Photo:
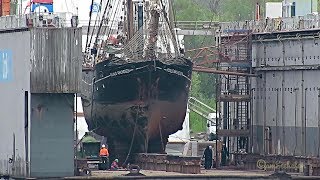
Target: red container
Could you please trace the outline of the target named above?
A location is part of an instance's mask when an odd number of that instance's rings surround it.
[[[3,16],[10,15],[10,0],[0,0],[0,16]]]

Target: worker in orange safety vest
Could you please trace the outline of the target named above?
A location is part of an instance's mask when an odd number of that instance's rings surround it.
[[[103,144],[100,150],[100,153],[99,154],[101,159],[102,165],[101,169],[103,170],[110,169],[108,168],[109,166],[109,154],[108,150],[104,144]]]

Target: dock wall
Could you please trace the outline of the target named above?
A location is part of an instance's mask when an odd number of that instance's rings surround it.
[[[290,32],[264,34],[254,34],[252,65],[259,77],[253,79],[252,86],[253,98],[253,143],[253,148],[255,153],[268,154],[275,154],[301,156],[315,156],[319,157],[320,153],[320,83],[319,79],[320,75],[320,56],[319,52],[320,42],[318,35],[320,31],[312,31]]]
[[[31,129],[30,140],[31,138],[30,147],[30,167],[31,177],[54,177],[73,176],[74,169],[74,159],[73,161],[74,153],[73,141],[74,131],[73,127],[74,121],[73,115],[74,105],[74,94],[57,94],[32,94],[31,109]]]
[[[30,55],[30,33],[27,31],[19,31],[21,32],[4,33],[0,33],[0,122],[1,120],[0,131],[1,142],[0,149],[0,174],[25,175],[26,162],[28,157],[26,153],[28,138],[27,138],[29,123],[29,103],[28,99],[30,96],[30,71],[29,67]]]
[[[33,28],[31,29],[24,28],[20,29],[8,29],[0,32],[0,117],[1,121],[0,132],[1,141],[0,152],[0,175],[8,175],[18,177],[60,177],[73,175],[74,171],[74,150],[73,146],[74,134],[74,94],[80,92],[82,56],[81,49],[81,28]]]

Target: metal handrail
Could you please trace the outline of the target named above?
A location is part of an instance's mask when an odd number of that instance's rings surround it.
[[[215,113],[216,111],[216,110],[194,97],[189,97],[188,103],[189,105],[189,109],[194,112],[196,113],[207,120],[215,124],[215,120],[208,118],[208,115],[211,113]]]
[[[189,30],[198,30],[202,29],[212,30],[219,29],[223,33],[227,33],[228,31],[241,30],[249,30],[253,32],[276,32],[287,31],[313,29],[320,29],[320,15],[309,14],[305,16],[292,17],[280,18],[269,18],[257,21],[255,20],[251,20],[235,22],[228,22],[206,21],[176,21],[177,28]],[[16,15],[6,16],[0,17],[0,29],[10,29],[23,28],[27,27],[28,20],[38,18],[39,13],[32,13],[25,15]],[[56,12],[54,13],[41,13],[41,15],[45,15],[59,17],[59,25],[56,27],[67,27],[71,26],[71,17],[75,14],[69,13],[62,13]],[[86,24],[86,21],[82,20],[79,20],[79,26]]]

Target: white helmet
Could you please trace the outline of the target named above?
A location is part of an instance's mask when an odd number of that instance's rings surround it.
[[[102,148],[105,148],[105,145],[103,143]]]

